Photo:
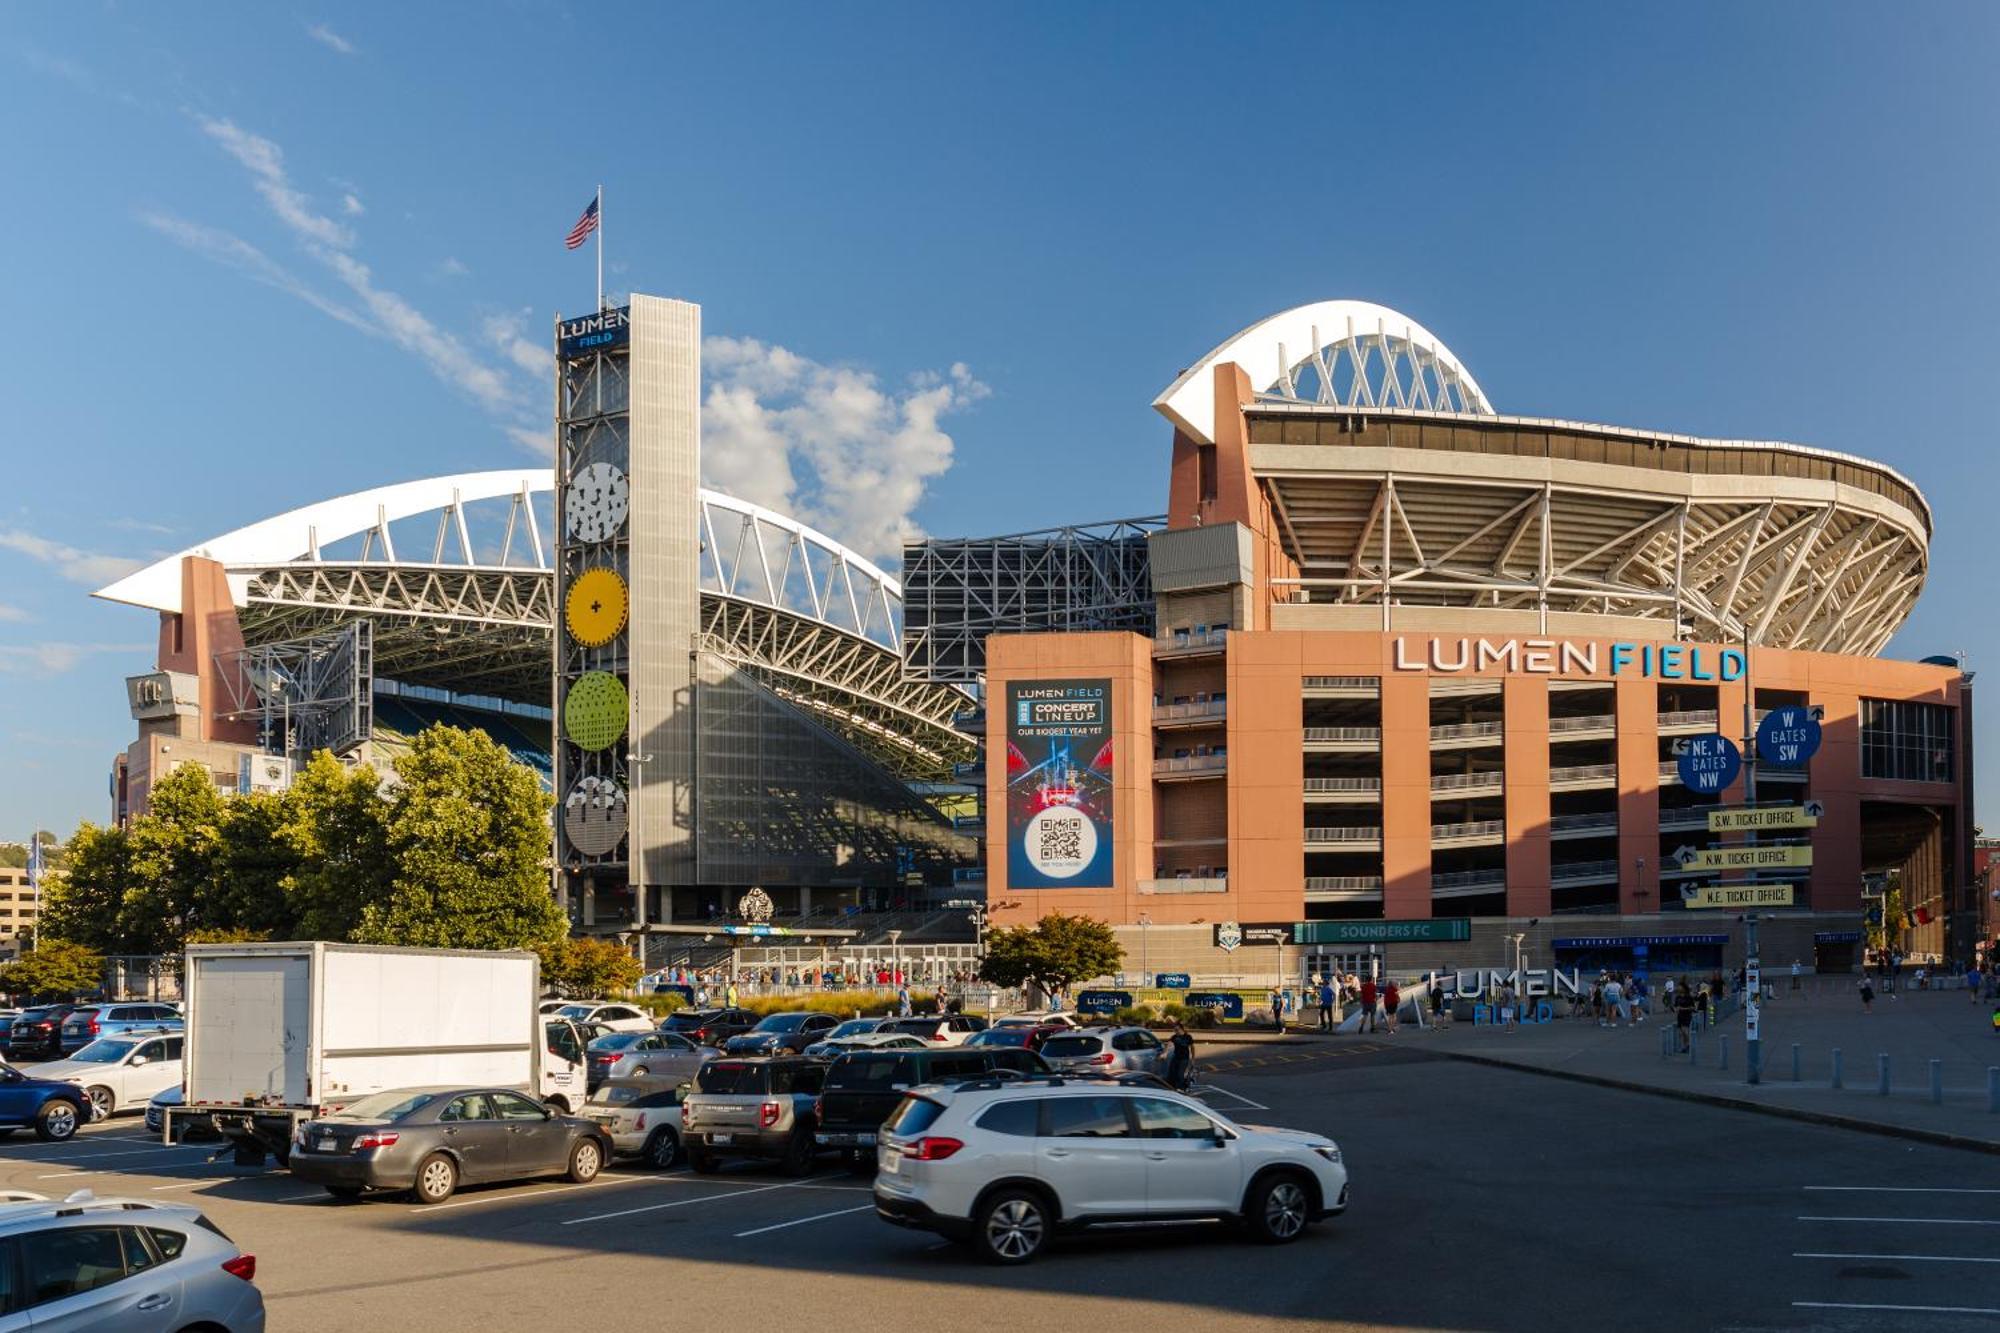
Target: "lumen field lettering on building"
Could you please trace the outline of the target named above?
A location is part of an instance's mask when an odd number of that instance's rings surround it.
[[[1742,649],[1687,643],[1642,643],[1542,638],[1429,637],[1418,650],[1408,637],[1393,638],[1393,663],[1395,670],[1440,673],[1513,672],[1564,676],[1637,675],[1648,678],[1702,682],[1729,682],[1743,678],[1748,661]]]

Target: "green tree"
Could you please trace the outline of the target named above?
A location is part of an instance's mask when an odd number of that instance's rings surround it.
[[[1010,988],[1032,983],[1045,992],[1067,991],[1074,983],[1118,971],[1124,955],[1110,927],[1094,919],[1051,912],[1032,927],[1002,928],[986,936],[987,953],[979,972],[982,978],[997,985]]]
[[[563,940],[561,949],[562,959],[558,985],[562,994],[583,998],[595,998],[631,989],[643,973],[642,965],[630,952],[610,940],[586,937]]]
[[[387,904],[396,873],[388,842],[389,803],[381,797],[379,776],[371,766],[348,768],[323,750],[310,759],[287,792],[281,836],[297,860],[286,885],[290,903],[289,935],[303,939],[349,940],[370,904]]]
[[[185,944],[229,944],[263,942],[272,938],[268,931],[257,931],[239,927],[210,927],[197,929],[188,934]]]
[[[104,960],[99,953],[82,945],[58,939],[44,939],[35,949],[16,962],[0,969],[0,990],[13,995],[68,998],[99,990],[103,986]]]
[[[368,904],[352,937],[360,942],[483,949],[529,948],[564,937],[568,925],[550,890],[548,800],[534,774],[484,733],[435,726],[419,734],[395,765],[398,782],[387,812],[387,845],[394,862],[394,878],[386,899]]]
[[[134,821],[128,836],[131,852],[131,878],[116,922],[120,953],[158,954],[178,951],[190,930],[207,925],[222,925],[217,908],[227,858],[225,826],[228,814],[225,802],[203,765],[187,763],[152,784],[147,815]]]
[[[43,933],[107,952],[123,952],[119,921],[126,897],[133,885],[131,841],[124,830],[82,823],[67,846],[66,870],[50,876],[45,887],[39,925]]]

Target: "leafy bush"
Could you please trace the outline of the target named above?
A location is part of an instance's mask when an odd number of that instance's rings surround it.
[[[898,994],[893,990],[868,989],[750,996],[739,996],[738,1006],[760,1016],[776,1013],[805,1011],[833,1013],[841,1017],[852,1017],[857,1009],[865,1016],[894,1015],[898,1010]],[[911,990],[913,1012],[919,1015],[936,1012],[936,992]],[[711,1004],[722,1003],[711,994]]]
[[[1122,1007],[1114,1011],[1112,1018],[1115,1023],[1122,1026],[1147,1026],[1155,1021],[1155,1013],[1150,1005],[1136,1005],[1128,1007]]]
[[[1213,1029],[1219,1026],[1220,1019],[1216,1010],[1206,1007],[1169,1004],[1163,1008],[1163,1018],[1169,1022],[1178,1021],[1190,1029]]]

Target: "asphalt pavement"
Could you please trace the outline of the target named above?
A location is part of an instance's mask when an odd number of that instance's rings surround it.
[[[831,1168],[803,1181],[744,1166],[713,1177],[620,1167],[585,1187],[556,1182],[467,1189],[444,1205],[422,1209],[397,1198],[341,1203],[281,1172],[210,1163],[208,1147],[163,1148],[122,1116],[57,1146],[18,1133],[0,1143],[0,1187],[196,1202],[257,1260],[274,1330],[440,1329],[686,1325],[947,1330],[1087,1326],[1096,1333],[1167,1328],[1673,1329],[1991,1330],[2000,1319],[2000,1186],[1989,1156],[1438,1059],[1402,1038],[1204,1051],[1208,1100],[1235,1120],[1319,1129],[1342,1142],[1354,1183],[1351,1210],[1288,1247],[1261,1248],[1212,1225],[1073,1240],[1024,1270],[985,1267],[959,1247],[878,1221],[866,1181]]]

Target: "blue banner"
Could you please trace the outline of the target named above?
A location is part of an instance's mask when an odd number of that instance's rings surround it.
[[[1156,973],[1155,986],[1162,989],[1188,989],[1191,985],[1191,977],[1188,973]]]
[[[1217,1010],[1223,1019],[1241,1021],[1244,1013],[1244,1001],[1240,995],[1227,992],[1189,992],[1185,1001],[1188,1006]]]
[[[1110,1014],[1122,1008],[1131,1008],[1134,1002],[1131,993],[1124,991],[1083,991],[1076,998],[1076,1010],[1081,1013]]]

